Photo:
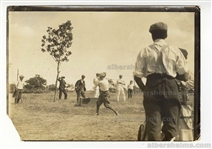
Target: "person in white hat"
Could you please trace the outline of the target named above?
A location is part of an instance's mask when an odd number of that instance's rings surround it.
[[[167,31],[168,27],[165,23],[161,22],[156,23],[151,25],[149,31],[152,37],[153,43],[146,47],[141,50],[136,58],[135,71],[133,72],[135,81],[139,87],[143,92],[143,104],[145,111],[146,121],[147,141],[154,141],[169,141],[173,140],[177,137],[178,133],[178,124],[179,120],[180,108],[179,93],[178,86],[175,79],[180,78],[186,81],[187,79],[188,69],[186,61],[180,49],[174,46],[167,44],[165,40],[167,37]],[[142,77],[147,78],[146,85],[142,82]],[[166,136],[162,139],[161,136],[161,131]]]
[[[122,96],[124,101],[126,100],[124,87],[125,83],[122,79],[123,76],[121,75],[119,75],[119,79],[117,81],[117,100],[119,103],[120,94]]]
[[[99,79],[99,73],[96,73],[96,77],[93,79],[94,87],[94,97],[97,98],[99,97],[99,85],[98,87],[97,83]]]
[[[22,98],[22,94],[24,86],[25,85],[23,80],[24,76],[22,74],[21,76],[20,74],[19,79],[16,85],[15,98],[15,103],[19,103],[20,99]]]
[[[105,107],[111,110],[117,115],[118,115],[118,112],[113,109],[109,104],[110,104],[109,99],[110,98],[109,91],[110,85],[107,79],[105,78],[106,74],[104,71],[103,73],[99,73],[99,78],[97,82],[96,81],[96,86],[98,85],[100,90],[100,94],[98,99],[96,103],[97,107],[96,111],[96,115],[99,115],[99,109],[102,104],[103,103]]]

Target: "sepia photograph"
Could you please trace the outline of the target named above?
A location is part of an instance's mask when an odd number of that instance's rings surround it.
[[[14,126],[21,141],[166,141],[170,142],[179,141],[195,141],[200,139],[200,39],[200,15],[201,9],[197,6],[95,6],[8,6],[7,11],[7,114]]]

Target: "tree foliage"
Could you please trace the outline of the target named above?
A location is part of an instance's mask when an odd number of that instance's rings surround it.
[[[72,44],[72,41],[73,37],[72,32],[71,32],[73,28],[71,25],[72,25],[70,21],[67,21],[67,22],[60,25],[58,29],[53,29],[52,27],[48,27],[47,31],[47,35],[44,35],[41,40],[42,44],[41,47],[42,45],[41,51],[44,52],[49,52],[49,53],[53,58],[56,62],[61,62],[70,60],[67,58],[72,54],[71,51],[68,51],[68,48],[70,48]]]
[[[10,90],[9,88],[10,93],[13,93],[14,92],[16,88],[16,84],[10,84]]]
[[[47,87],[49,91],[53,91],[58,88],[55,87],[55,84],[50,84],[52,85],[48,85]]]
[[[26,89],[29,90],[45,89],[45,88],[47,81],[41,77],[40,76],[36,76],[32,78],[30,78],[30,79],[25,81],[27,84],[25,86]]]
[[[66,90],[74,90],[75,88],[76,87],[72,84],[67,84],[66,88],[68,89]]]
[[[57,80],[59,76],[60,70],[60,64],[65,61],[67,62],[69,61],[68,56],[69,56],[73,53],[67,49],[71,47],[73,38],[72,31],[73,27],[72,26],[71,21],[68,20],[68,21],[60,25],[58,29],[53,29],[52,27],[48,27],[47,31],[47,35],[44,35],[41,40],[42,44],[41,45],[42,48],[41,49],[42,52],[48,52],[56,62],[57,64],[57,74],[55,84],[55,91],[54,100],[55,102],[56,94]]]

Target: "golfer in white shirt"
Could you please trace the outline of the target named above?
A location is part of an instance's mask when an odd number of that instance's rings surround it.
[[[103,73],[99,73],[99,79],[96,83],[97,86],[98,84],[100,91],[100,95],[96,103],[97,107],[96,111],[96,115],[99,115],[99,109],[102,103],[104,103],[104,106],[109,109],[113,111],[117,116],[118,114],[118,112],[114,110],[114,109],[109,106],[110,102],[109,101],[110,96],[109,93],[109,89],[110,85],[107,79],[105,79],[106,74],[104,71]]]

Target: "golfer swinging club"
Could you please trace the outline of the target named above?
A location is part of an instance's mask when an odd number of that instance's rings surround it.
[[[96,103],[97,107],[96,111],[96,115],[99,115],[99,109],[102,103],[104,103],[104,106],[109,109],[113,111],[117,116],[118,114],[118,112],[114,110],[114,109],[109,106],[110,102],[109,101],[109,89],[110,85],[107,79],[105,78],[106,74],[104,71],[103,73],[99,73],[99,79],[96,83],[97,86],[98,84],[100,91],[100,95]]]

